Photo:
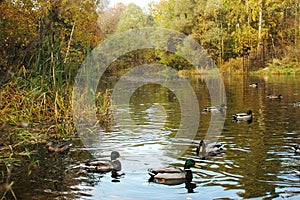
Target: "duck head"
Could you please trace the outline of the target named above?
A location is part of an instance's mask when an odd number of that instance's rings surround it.
[[[252,115],[253,114],[252,110],[248,110],[247,113],[247,115]]]
[[[196,164],[196,162],[192,159],[187,159],[184,166],[184,169],[190,169],[192,167],[200,168],[200,166]]]
[[[111,154],[111,160],[115,160],[120,157],[120,156],[119,152],[115,151],[112,151]]]
[[[220,106],[223,108],[227,109],[227,107],[223,102]]]

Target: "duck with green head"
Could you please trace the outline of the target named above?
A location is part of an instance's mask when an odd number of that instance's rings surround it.
[[[256,82],[257,83],[253,83],[249,85],[249,87],[256,88],[258,87],[258,83]]]
[[[185,183],[191,183],[193,178],[193,174],[190,168],[193,167],[200,168],[193,159],[187,159],[184,166],[184,169],[170,167],[157,169],[148,169],[148,173],[150,176],[149,182],[153,182],[161,184],[171,185],[175,185]]]
[[[281,99],[284,97],[280,94],[276,95],[278,94],[270,94],[266,96],[266,98],[273,99]]]
[[[253,113],[252,110],[248,110],[247,113],[239,113],[232,115],[233,119],[233,120],[238,121],[245,121],[252,120],[253,116],[252,117]]]
[[[197,156],[201,156],[202,158],[203,159],[208,156],[215,156],[219,154],[220,154],[223,149],[224,145],[220,143],[214,142],[215,143],[210,143],[206,144],[203,140],[201,140],[198,147],[197,146],[196,152]]]
[[[112,151],[111,154],[111,160],[95,160],[86,162],[85,167],[88,171],[95,172],[107,172],[111,171],[114,172],[121,171],[121,162],[116,159],[120,157],[120,156],[119,152],[115,151]]]

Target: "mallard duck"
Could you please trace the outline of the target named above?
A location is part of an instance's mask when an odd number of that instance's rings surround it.
[[[119,152],[115,151],[112,151],[111,154],[111,160],[95,160],[87,162],[85,164],[86,167],[84,168],[87,169],[88,171],[97,172],[107,172],[112,171],[114,172],[121,171],[121,162],[116,159],[120,157],[120,156]]]
[[[187,159],[184,166],[184,169],[170,167],[166,168],[156,169],[148,169],[148,173],[151,177],[150,176],[149,182],[153,182],[161,184],[171,185],[175,185],[183,183],[191,183],[193,176],[192,172],[190,168],[193,167],[200,168],[193,159]]]
[[[292,150],[295,152],[293,153],[300,154],[300,147],[297,145],[293,146],[292,145]]]
[[[239,113],[232,115],[233,119],[233,120],[240,121],[245,121],[252,120],[253,115],[252,110],[248,110],[247,113]]]
[[[207,156],[214,156],[220,153],[223,149],[223,144],[215,142],[213,143],[204,144],[206,143],[202,140],[201,140],[198,147],[197,146],[196,152],[197,156],[202,156],[202,158],[205,158]]]
[[[273,99],[281,99],[284,97],[280,94],[276,95],[272,94],[270,94],[266,96],[266,98]]]
[[[249,87],[256,88],[258,87],[258,83],[252,83],[254,84],[250,84]]]
[[[296,107],[300,107],[300,102],[296,102],[292,104],[294,105],[292,106]]]
[[[221,107],[213,106],[207,107],[203,109],[203,112],[208,112],[217,113],[221,113],[223,114],[225,112],[226,108],[227,108],[225,104],[224,103],[219,106]]]
[[[69,141],[65,141],[63,138],[63,141],[57,142],[50,141],[46,142],[46,145],[45,145],[49,152],[60,153],[64,153],[68,152],[70,148],[72,145]]]

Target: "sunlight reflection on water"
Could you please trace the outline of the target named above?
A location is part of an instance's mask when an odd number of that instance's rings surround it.
[[[105,175],[100,184],[96,186],[93,194],[96,199],[161,199],[163,194],[165,199],[200,199],[213,199],[218,198],[237,199],[248,198],[259,199],[263,197],[276,199],[287,198],[297,198],[300,184],[299,179],[292,171],[300,167],[299,156],[294,155],[288,148],[293,144],[299,143],[298,133],[300,125],[298,120],[300,109],[296,110],[287,104],[295,98],[295,93],[300,93],[299,88],[292,84],[274,84],[268,83],[268,86],[252,89],[230,82],[227,92],[229,95],[227,116],[223,133],[217,139],[226,144],[224,154],[205,160],[200,160],[195,154],[195,149],[199,140],[203,137],[203,133],[207,130],[210,119],[210,114],[202,115],[198,134],[194,141],[183,138],[174,138],[178,127],[178,114],[170,105],[168,111],[165,101],[160,102],[168,91],[163,91],[157,102],[147,105],[147,96],[151,95],[151,91],[144,91],[144,100],[139,98],[139,103],[136,109],[131,111],[119,109],[123,112],[132,112],[131,115],[137,123],[138,127],[126,127],[131,131],[122,130],[110,133],[105,139],[101,139],[100,147],[109,151],[116,147],[124,155],[121,159],[125,176],[117,183],[111,183],[110,175]],[[147,182],[148,178],[147,169],[152,167],[177,166],[182,167],[186,158],[193,158],[201,165],[203,169],[194,169],[194,181],[197,185],[195,192],[189,195],[183,185],[173,186],[160,185]],[[244,112],[249,108],[253,109],[256,113],[252,124],[242,123],[237,124],[231,121],[231,115],[237,112]],[[270,101],[264,97],[268,92],[281,90],[286,87],[293,87],[291,90],[284,89],[284,94],[286,98],[280,101]],[[188,149],[184,155],[177,157],[167,152],[174,149],[167,148],[172,145],[179,146],[184,146]],[[209,97],[204,87],[198,87],[201,100],[200,109],[209,105]],[[290,112],[295,113],[291,117]],[[173,113],[174,118],[170,117]]]

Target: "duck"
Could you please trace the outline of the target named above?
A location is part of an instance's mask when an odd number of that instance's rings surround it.
[[[148,174],[150,175],[149,182],[154,182],[159,184],[172,185],[176,185],[184,183],[191,183],[193,178],[193,174],[191,169],[189,168],[193,167],[200,168],[200,166],[196,164],[195,160],[191,159],[187,159],[184,165],[184,169],[170,167],[157,169],[148,169]]]
[[[70,148],[72,145],[72,143],[68,141],[64,141],[66,140],[64,138],[63,141],[56,142],[50,141],[46,142],[46,145],[45,145],[49,152],[56,153],[64,153],[68,152]]]
[[[115,151],[112,151],[111,154],[111,160],[95,160],[89,161],[85,163],[85,169],[86,169],[91,172],[107,172],[111,171],[114,172],[121,171],[121,162],[116,159],[120,157],[120,156],[119,152]]]
[[[296,107],[300,107],[300,102],[296,102],[292,104],[294,105],[292,106]]]
[[[292,150],[293,150],[295,154],[300,154],[300,149],[299,145],[294,145],[293,147],[292,145]]]
[[[278,94],[270,94],[266,96],[266,98],[273,99],[281,99],[284,97],[280,94],[276,95]]]
[[[204,144],[206,143],[202,140],[201,140],[198,147],[197,146],[196,152],[197,156],[202,156],[202,160],[203,159],[207,156],[214,156],[220,153],[223,149],[223,144],[215,142],[213,143]]]
[[[253,83],[249,85],[249,87],[256,88],[258,87],[258,83]]]
[[[227,108],[227,106],[223,103],[219,106],[221,107],[213,106],[207,107],[203,109],[203,112],[208,112],[217,113],[221,113],[223,114]]]
[[[247,112],[245,113],[238,113],[233,115],[232,114],[233,120],[238,121],[245,121],[252,120],[253,116],[252,117],[253,113],[252,110],[247,110]]]

